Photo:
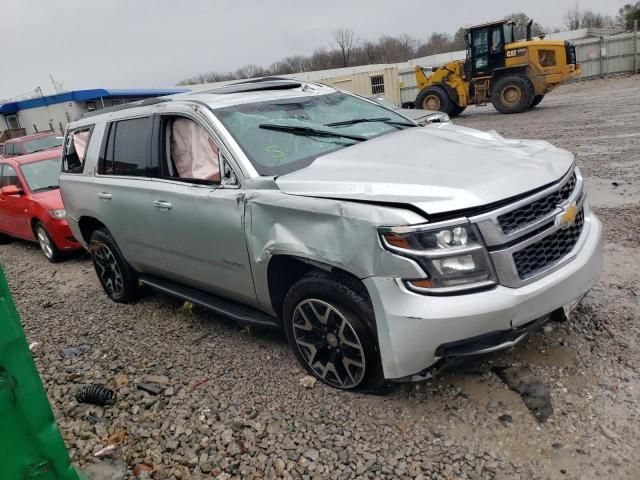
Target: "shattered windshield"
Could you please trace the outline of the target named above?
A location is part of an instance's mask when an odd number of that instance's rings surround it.
[[[215,114],[229,131],[251,162],[259,174],[264,176],[281,175],[306,167],[316,158],[327,153],[350,146],[365,140],[412,126],[407,123],[407,119],[376,104],[338,91],[332,94],[278,100],[238,105],[214,110]]]

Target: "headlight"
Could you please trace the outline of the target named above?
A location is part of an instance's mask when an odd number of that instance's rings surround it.
[[[420,124],[425,125],[429,123],[450,123],[450,118],[448,114],[444,113],[433,113],[435,114],[430,114],[427,118],[421,121]]]
[[[487,287],[496,285],[487,252],[474,226],[460,220],[430,225],[402,227],[381,227],[380,232],[383,245],[390,251],[410,258],[417,262],[426,274],[428,278],[416,279],[404,279],[407,288],[424,293],[440,294],[453,293],[465,290]]]
[[[62,219],[66,218],[66,213],[65,209],[56,209],[54,210],[50,210],[49,213],[50,216],[56,219]]]

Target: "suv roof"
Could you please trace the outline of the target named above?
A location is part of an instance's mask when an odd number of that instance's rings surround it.
[[[333,88],[325,85],[292,80],[279,77],[265,77],[248,81],[231,84],[216,88],[148,99],[86,113],[75,120],[78,121],[112,113],[146,107],[152,107],[174,101],[191,101],[205,104],[211,108],[220,108],[247,103],[326,94],[338,91]],[[128,117],[127,114],[114,116],[116,118]],[[137,114],[135,110],[130,114]]]

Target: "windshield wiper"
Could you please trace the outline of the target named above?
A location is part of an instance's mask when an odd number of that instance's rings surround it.
[[[34,192],[38,192],[52,190],[61,188],[58,186],[60,185],[51,185],[49,186],[43,187],[33,190]]]
[[[334,126],[341,126],[352,125],[361,123],[380,122],[389,124],[395,126],[399,126],[414,127],[418,125],[408,122],[394,121],[387,117],[382,117],[380,118],[360,118],[349,120],[325,124],[325,126],[333,127]]]
[[[293,134],[309,136],[337,137],[341,138],[345,138],[357,141],[364,141],[368,140],[366,137],[322,130],[318,130],[313,128],[307,127],[270,124],[260,124],[259,128],[277,131],[288,132]]]

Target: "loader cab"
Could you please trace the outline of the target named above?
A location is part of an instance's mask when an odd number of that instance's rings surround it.
[[[505,66],[505,45],[513,42],[513,22],[502,20],[502,21],[474,26],[467,29],[467,34],[466,38],[467,46],[467,60],[465,63],[465,75],[470,78],[487,76],[491,76],[494,70]]]

